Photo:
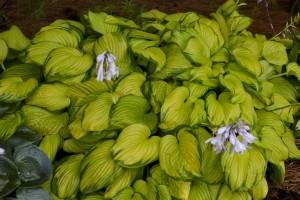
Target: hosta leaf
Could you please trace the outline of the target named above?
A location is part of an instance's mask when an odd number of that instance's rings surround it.
[[[263,43],[257,39],[253,37],[247,36],[243,38],[245,39],[242,46],[242,47],[246,48],[252,52],[256,57],[258,59],[260,58],[262,53]]]
[[[24,126],[25,126],[41,135],[57,134],[61,128],[67,126],[69,116],[67,112],[61,113],[59,113],[51,112],[42,108],[28,105],[23,105],[22,110],[24,114]]]
[[[262,144],[272,151],[272,153],[269,161],[274,164],[277,165],[282,161],[286,160],[288,157],[289,151],[285,144],[284,144],[282,140],[274,130],[272,126],[264,126],[261,131],[261,140]]]
[[[111,149],[115,142],[114,140],[108,140],[104,142],[99,143],[92,148],[85,157],[81,165],[81,172],[80,191],[84,194],[96,191],[102,188],[107,186],[115,175],[115,172],[117,163],[114,162],[111,156]]]
[[[254,20],[249,17],[244,16],[240,15],[241,16],[230,17],[227,21],[228,26],[229,30],[233,33],[237,33],[242,31],[246,29],[252,24],[253,21]]]
[[[260,182],[255,186],[251,192],[251,193],[253,200],[258,200],[265,199],[266,195],[267,197],[268,191],[268,184],[265,178],[262,178]]]
[[[12,78],[20,77],[23,81],[27,81],[28,79],[33,78],[37,80],[40,80],[42,77],[42,71],[40,67],[36,65],[32,64],[27,64],[23,63],[21,64],[17,64],[5,70],[0,76],[1,79]]]
[[[229,17],[230,13],[231,14],[239,8],[237,3],[236,2],[232,0],[229,0],[227,1],[220,6],[217,10],[216,13],[223,15],[225,17]]]
[[[141,17],[144,18],[149,19],[153,19],[162,21],[167,15],[167,14],[162,12],[158,10],[149,10],[151,11],[141,13]]]
[[[212,198],[210,199],[214,200],[218,200],[218,196],[220,189],[222,185],[223,184],[212,184],[214,185],[209,184],[208,186],[211,192],[211,196]]]
[[[5,40],[6,43],[9,49],[12,49],[18,51],[22,51],[30,44],[30,40],[27,38],[25,36],[17,26],[13,25],[8,31],[3,31],[5,32],[0,33],[0,38],[4,40]]]
[[[239,104],[241,109],[241,114],[240,118],[247,124],[251,126],[255,126],[257,122],[257,116],[255,111],[254,108],[251,96],[247,93],[245,93],[245,101]]]
[[[136,192],[135,192],[133,188],[129,187],[128,187],[124,189],[122,189],[122,190],[118,192],[116,196],[114,196],[113,200],[119,200],[123,199],[130,200],[145,200],[146,198],[143,194]]]
[[[285,179],[285,165],[284,161],[281,161],[278,165],[272,164],[271,163],[269,167],[268,168],[268,169],[270,180],[276,182],[274,181],[280,182],[278,183],[282,185]]]
[[[68,128],[70,132],[70,133],[73,137],[74,138],[78,140],[79,139],[87,135],[88,133],[87,131],[83,130],[82,126],[82,122],[83,114],[88,104],[86,104],[82,106],[74,113],[74,116],[70,116],[70,118]]]
[[[161,168],[159,165],[156,165],[152,167],[150,171],[151,177],[156,180],[158,184],[165,185],[166,185],[169,190],[171,196],[177,199],[188,199],[189,194],[191,185],[191,183],[190,181],[186,182],[181,180],[176,180],[167,175]]]
[[[287,52],[286,51],[286,47],[282,44],[278,42],[272,41],[264,41],[263,44],[262,56],[270,63],[276,65],[282,65],[287,64],[288,60]]]
[[[230,92],[223,92],[219,95],[218,100],[221,105],[222,105],[224,114],[225,116],[224,120],[225,124],[231,124],[235,122],[240,116],[241,114],[241,110],[239,104],[235,104],[230,102],[232,98],[232,96]]]
[[[200,98],[206,94],[210,88],[211,87],[197,82],[193,82],[185,81],[183,82],[183,86],[184,86],[189,89],[190,93],[190,96],[193,96],[197,98]]]
[[[286,79],[282,77],[279,77],[271,79],[268,81],[274,85],[274,91],[276,92],[285,98],[287,101],[292,102],[296,101],[296,94],[297,92],[294,86]]]
[[[62,147],[63,142],[63,138],[58,134],[54,134],[52,135],[46,135],[43,139],[39,145],[39,148],[43,150],[47,155],[50,161],[53,162],[55,157],[57,153]]]
[[[185,31],[175,30],[173,30],[171,33],[171,37],[169,38],[168,42],[172,43],[176,43],[181,49],[182,50],[184,50],[187,44],[187,43],[191,36],[192,35]]]
[[[117,25],[106,23],[105,24],[106,19],[108,16],[105,12],[96,13],[89,11],[88,14],[88,20],[90,25],[93,30],[99,33],[104,34],[111,32],[116,32],[120,30],[119,26]]]
[[[81,46],[84,53],[94,54],[93,53],[93,51],[94,45],[96,41],[99,37],[98,35],[91,35],[89,36],[82,41]]]
[[[285,125],[278,115],[272,112],[264,111],[266,110],[258,110],[260,111],[256,111],[257,119],[257,124],[258,128],[262,128],[266,126],[269,126],[273,128],[277,134],[277,135],[281,137],[285,132],[286,130],[284,129],[286,129]]]
[[[139,26],[135,24],[135,22],[131,20],[124,18],[114,16],[110,15],[107,15],[105,19],[105,23],[115,25],[117,25],[129,28],[134,28],[132,29],[137,28],[135,29],[139,28]]]
[[[223,77],[221,74],[219,77],[220,83],[228,89],[231,93],[232,94],[231,103],[242,103],[245,99],[245,91],[242,82],[239,78],[232,74],[227,74],[227,75]]]
[[[299,81],[300,79],[300,67],[296,62],[292,62],[292,63],[287,64],[286,69],[287,67],[287,75],[291,75],[295,76]]]
[[[186,127],[180,129],[176,131],[177,133],[176,137],[172,135],[167,135],[162,137],[159,149],[159,160],[161,168],[167,174],[173,178],[186,181],[191,180],[196,177],[201,177],[200,170],[201,166],[200,165],[200,156],[198,147],[198,143],[196,139],[192,133],[192,129]]]
[[[242,200],[240,199],[247,200],[251,200],[251,197],[249,193],[244,191],[232,191],[226,184],[222,184],[222,185],[219,192],[218,197],[217,199],[228,200]]]
[[[146,80],[146,78],[143,74],[135,72],[133,72],[123,78],[117,83],[115,92],[122,96],[130,95],[130,94],[142,97],[144,96],[141,90],[141,88],[143,84]]]
[[[99,192],[94,192],[96,193],[91,193],[84,195],[80,196],[80,200],[105,200],[104,195],[100,193],[99,195]]]
[[[63,143],[62,149],[66,152],[71,153],[84,153],[88,151],[95,145],[100,141],[96,140],[91,142],[84,142],[77,140],[74,138],[70,138],[66,140]]]
[[[282,139],[283,143],[285,144],[289,151],[288,156],[289,159],[299,159],[300,157],[300,151],[297,147],[295,143],[295,139],[293,133],[294,132],[290,129],[287,129],[285,133],[283,134]]]
[[[35,200],[39,199],[48,200],[52,200],[52,198],[48,192],[44,189],[40,187],[36,187],[32,188],[18,188],[16,191],[16,197],[19,199],[30,199]]]
[[[63,158],[58,164],[53,174],[52,183],[52,189],[53,193],[59,197],[59,198],[68,199],[75,197],[79,191],[80,177],[80,167],[81,163],[84,158],[84,154],[75,154],[77,155],[68,156]]]
[[[4,41],[1,37],[0,39],[0,51],[1,49],[0,53],[1,51],[0,56],[0,64],[2,68],[4,66],[2,66],[4,61],[5,60],[7,55],[8,55],[8,47],[5,41],[5,39]]]
[[[158,159],[158,150],[161,138],[158,136],[154,136],[150,137],[151,133],[149,129],[146,125],[142,124],[132,124],[123,129],[119,135],[114,145],[111,150],[114,161],[118,162],[120,166],[128,168],[135,168],[143,166],[149,164]]]
[[[196,181],[192,181],[191,187],[188,200],[193,200],[198,198],[199,199],[211,199],[211,193],[209,188],[207,184],[202,180],[194,180]]]
[[[209,92],[206,96],[205,98],[207,115],[208,115],[208,119],[214,126],[218,126],[222,125],[223,122],[226,117],[222,106],[220,102],[215,98],[217,98],[215,92]]]
[[[67,96],[69,87],[63,84],[59,83],[54,83],[52,84],[43,84],[30,95],[26,100],[26,104],[40,107],[45,108],[49,110],[60,110],[68,107],[70,103],[71,102],[69,97]]]
[[[17,130],[19,126],[23,123],[24,119],[22,112],[18,111],[14,113],[8,113],[1,116],[0,121],[0,128],[1,126],[0,133],[0,139],[2,140],[6,140],[12,136]]]
[[[159,127],[163,130],[168,131],[174,130],[177,126],[182,125],[189,125],[190,119],[191,108],[191,104],[194,98],[189,98],[189,90],[185,87],[180,87],[176,88],[166,97],[164,102],[161,108],[160,121]]]
[[[195,126],[196,127],[199,125],[204,124],[208,122],[207,119],[207,114],[205,108],[205,101],[202,99],[197,99],[197,100],[193,102],[192,113],[191,111],[190,120],[190,126],[193,127]]]

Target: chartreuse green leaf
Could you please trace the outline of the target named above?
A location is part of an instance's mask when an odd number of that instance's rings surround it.
[[[3,70],[5,70],[5,67],[3,63],[6,58],[8,54],[8,47],[5,41],[6,40],[4,40],[0,38],[0,53],[1,51],[0,56],[0,65]]]
[[[1,73],[0,78],[2,79],[19,77],[24,81],[26,81],[31,78],[33,78],[37,80],[40,80],[42,77],[42,71],[40,67],[36,65],[32,64],[28,64],[22,63],[21,64],[17,64],[10,67],[3,72]]]
[[[14,162],[10,159],[4,155],[0,155],[0,164],[1,168],[0,173],[0,197],[3,197],[9,194],[13,191],[21,184],[20,179],[18,172],[18,169]]]
[[[220,189],[222,185],[222,183],[218,184],[215,184],[211,185],[213,184],[208,184],[209,189],[210,189],[212,200],[218,200],[218,196]]]
[[[111,150],[112,156],[113,158],[120,166],[128,168],[135,168],[147,165],[158,159],[158,151],[161,138],[158,136],[154,136],[150,137],[151,133],[149,129],[146,125],[142,124],[131,124],[122,130],[117,139],[114,145]]]
[[[283,143],[285,144],[289,151],[288,156],[289,159],[299,159],[300,157],[300,151],[297,147],[295,143],[295,138],[293,134],[293,131],[291,129],[287,129],[285,133],[283,134],[282,139]]]
[[[224,112],[223,107],[220,102],[216,99],[217,97],[215,92],[210,92],[206,95],[205,99],[206,105],[206,109],[209,122],[215,126],[221,126],[224,121],[224,120],[226,117]]]
[[[203,199],[212,199],[211,193],[209,188],[206,182],[200,179],[197,179],[193,181],[192,182],[189,194],[188,200]]]
[[[67,96],[69,87],[66,85],[59,83],[54,83],[52,84],[43,84],[32,93],[26,99],[26,104],[40,107],[45,108],[49,110],[60,110],[65,108],[68,107],[71,101],[69,97]]]
[[[247,180],[247,176],[249,171],[249,163],[251,155],[248,151],[244,151],[243,154],[231,154],[229,148],[223,155],[221,161],[221,162],[225,176],[225,182],[227,186],[231,189],[230,192],[240,191],[244,189],[245,188],[245,184]],[[222,192],[220,192],[221,196]]]
[[[228,0],[220,6],[217,10],[216,13],[223,15],[226,19],[230,14],[238,9],[238,4],[234,3],[236,2],[232,0]]]
[[[189,125],[190,123],[190,115],[192,111],[191,106],[195,98],[191,97],[189,97],[189,90],[185,87],[177,87],[166,97],[164,102],[161,108],[160,121],[159,128],[160,128],[165,131],[169,131],[174,130],[177,126],[182,125]]]
[[[71,116],[69,121],[68,128],[70,132],[70,133],[73,137],[74,138],[78,140],[79,139],[87,135],[88,133],[88,131],[83,130],[82,126],[82,122],[83,114],[88,104],[84,104],[86,105],[81,106],[74,115],[75,116]]]
[[[146,80],[146,78],[143,74],[135,72],[133,72],[124,77],[117,83],[115,92],[119,94],[117,95],[124,96],[128,95],[130,94],[142,97],[144,97],[143,92],[142,94],[141,88],[143,84]]]
[[[119,95],[115,93],[105,92],[101,94],[92,102],[91,103],[90,102],[83,113],[82,123],[82,127],[84,131],[102,131],[108,128],[109,126],[109,116],[111,108],[112,105],[116,104],[119,98]]]
[[[272,164],[271,163],[268,169],[269,175],[270,180],[276,182],[276,181],[278,182],[279,180],[279,184],[281,184],[282,185],[285,179],[285,165],[284,161],[281,161],[278,165]]]
[[[62,149],[66,152],[71,153],[84,153],[88,151],[95,145],[99,142],[102,142],[98,140],[95,140],[90,142],[86,142],[77,140],[74,138],[69,138],[63,141]]]
[[[297,91],[293,85],[286,79],[282,77],[279,77],[271,79],[268,81],[274,85],[274,91],[281,95],[282,96],[288,101],[290,102],[294,102],[296,101],[296,97]]]
[[[286,67],[287,73],[286,71],[287,75],[291,75],[295,76],[299,81],[300,79],[300,66],[295,62],[291,62],[293,63],[288,63]]]
[[[230,92],[223,92],[219,95],[218,100],[220,104],[221,104],[223,108],[224,114],[226,116],[224,119],[225,124],[231,124],[235,122],[240,116],[241,114],[241,110],[239,104],[237,104],[231,103],[232,95]]]
[[[230,17],[227,21],[228,27],[231,34],[235,34],[240,32],[246,29],[252,24],[253,21],[254,20],[249,17],[243,16],[242,15],[238,16]]]
[[[262,144],[272,151],[272,153],[269,161],[275,165],[279,165],[279,163],[287,159],[289,154],[289,150],[283,142],[281,138],[276,133],[273,126],[264,126],[261,131],[260,136],[261,134],[261,140]]]
[[[193,102],[193,104],[192,111],[190,117],[190,126],[193,127],[195,126],[196,127],[199,125],[203,124],[208,123],[207,118],[207,114],[205,108],[205,101],[202,99],[198,99]]]
[[[77,195],[79,191],[80,177],[80,167],[81,163],[84,158],[84,154],[75,154],[75,155],[64,157],[58,164],[53,174],[52,185],[52,192],[60,198],[65,199],[73,198]]]
[[[189,39],[191,38],[191,34],[187,33],[189,32],[178,30],[174,30],[171,32],[171,36],[168,41],[170,43],[174,43],[178,44],[178,46],[182,49],[180,50],[184,50],[186,46]]]
[[[231,93],[232,94],[231,103],[241,103],[245,101],[245,91],[241,80],[236,76],[232,74],[228,74],[224,76],[222,75],[219,76],[220,83],[228,89]]]
[[[93,54],[93,50],[95,42],[99,37],[98,35],[92,35],[88,36],[83,40],[81,44],[81,48],[85,54],[86,53]]]
[[[39,199],[48,200],[52,200],[52,198],[48,192],[44,189],[40,187],[36,187],[32,188],[18,188],[16,191],[16,195],[17,199]]]
[[[254,200],[260,200],[265,199],[266,195],[267,197],[268,191],[268,184],[265,178],[262,178],[261,180],[250,192],[253,199]]]
[[[129,187],[125,188],[118,192],[116,196],[114,196],[113,200],[124,200],[122,199],[127,200],[146,200],[146,197],[142,194],[138,192],[135,192],[133,188],[132,187]]]
[[[117,25],[128,28],[138,29],[139,27],[140,26],[136,25],[134,21],[124,18],[114,16],[110,15],[107,15],[105,19],[105,23],[115,25]]]
[[[187,181],[192,180],[196,177],[201,177],[200,169],[201,169],[200,157],[198,141],[193,134],[195,134],[192,129],[187,127],[184,127],[176,130],[176,136],[170,135],[165,135],[161,140],[159,150],[159,162],[162,170],[171,177],[175,179],[183,180]]]
[[[282,136],[286,131],[286,127],[284,123],[278,115],[272,112],[267,111],[263,110],[258,110],[256,111],[257,119],[257,128],[261,129],[266,126],[269,126],[273,128],[279,137],[283,137]]]
[[[52,112],[42,108],[34,106],[27,105],[23,105],[22,109],[24,116],[24,126],[25,126],[41,135],[57,134],[61,128],[67,126],[68,122],[69,116],[67,112]]]
[[[153,19],[161,21],[165,20],[164,19],[167,15],[167,14],[162,12],[158,10],[149,10],[151,11],[141,13],[141,17],[144,18],[149,19]]]
[[[222,184],[221,189],[220,187],[219,193],[217,199],[228,200],[242,200],[240,199],[247,200],[251,200],[251,197],[249,193],[244,191],[232,191],[226,184]]]
[[[103,193],[98,191],[94,193],[91,193],[80,196],[80,200],[105,200],[104,196],[103,195],[105,194],[101,194]]]
[[[30,40],[27,38],[26,37],[17,26],[13,25],[8,31],[3,31],[5,32],[0,33],[0,38],[4,40],[5,40],[6,43],[9,49],[10,49],[21,52],[22,51],[30,44]]]
[[[107,140],[106,142],[99,143],[92,148],[85,156],[81,164],[80,175],[81,179],[80,184],[80,191],[85,194],[96,191],[107,186],[115,175],[117,168],[116,169],[117,164],[111,156],[111,149],[115,142],[114,140]]]
[[[103,12],[97,13],[96,13],[89,11],[87,16],[88,18],[89,23],[92,29],[97,32],[104,35],[104,34],[112,32],[118,32],[120,29],[121,28],[117,25],[113,24],[105,23],[106,19],[108,16],[109,15]]]
[[[269,62],[270,64],[277,65],[284,65],[288,63],[288,58],[285,46],[279,42],[271,41],[264,41],[263,44],[262,54],[263,58]]]
[[[262,53],[263,43],[257,39],[253,37],[247,36],[245,36],[244,39],[245,39],[241,47],[247,48],[249,50],[255,55],[258,60],[260,58]]]
[[[184,81],[183,84],[184,87],[188,88],[190,92],[190,96],[194,96],[195,97],[198,99],[205,95],[206,93],[210,88],[210,86],[205,85],[201,83],[195,82]]]
[[[12,136],[17,130],[20,125],[24,122],[24,117],[21,111],[18,111],[14,113],[7,113],[0,117],[0,128],[1,126],[0,133],[0,139],[2,140],[6,140]]]
[[[21,187],[35,187],[40,185],[45,182],[50,178],[52,171],[52,166],[50,161],[47,156],[41,149],[34,145],[30,144],[29,145],[23,146],[16,148],[13,154],[14,162],[18,169],[21,182]]]
[[[158,165],[155,165],[151,168],[150,173],[152,178],[157,181],[157,183],[162,185],[166,185],[168,189],[171,196],[176,199],[188,199],[189,194],[191,186],[191,182],[189,181],[176,180],[171,177],[164,172],[161,167],[157,164]]]
[[[255,126],[257,122],[257,116],[255,110],[254,111],[253,101],[251,97],[252,96],[247,93],[245,93],[245,101],[239,104],[239,105],[241,109],[241,114],[240,118],[247,124],[251,126]]]
[[[113,177],[113,178],[110,182],[110,183],[106,189],[104,195],[105,199],[111,199],[116,196],[116,194],[120,191],[125,188],[130,187],[134,181],[139,179],[142,177],[144,170],[144,168],[142,167],[140,168],[119,168],[117,172],[117,175]]]
[[[39,149],[40,147],[47,155],[50,161],[53,162],[55,157],[57,153],[62,147],[63,142],[63,138],[58,134],[54,134],[52,135],[46,135],[43,139],[39,145]]]

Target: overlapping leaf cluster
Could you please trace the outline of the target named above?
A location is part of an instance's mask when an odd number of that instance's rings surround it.
[[[284,161],[288,159],[300,159],[300,152],[295,145],[295,140],[290,126],[294,121],[293,116],[298,110],[298,105],[295,87],[284,77],[292,75],[300,79],[300,68],[296,62],[289,62],[285,46],[278,42],[268,40],[262,35],[253,35],[245,29],[252,23],[252,19],[238,13],[239,6],[233,0],[229,0],[208,18],[193,12],[179,13],[168,15],[157,10],[153,10],[142,14],[143,24],[139,25],[129,20],[101,13],[88,12],[85,16],[86,24],[65,20],[59,20],[41,29],[32,40],[25,39],[15,26],[9,31],[0,34],[1,50],[1,66],[5,69],[0,76],[1,126],[0,139],[10,138],[21,124],[43,136],[43,140],[40,145],[53,163],[54,169],[51,179],[43,185],[55,199],[183,199],[189,200],[200,199],[264,199],[268,190],[266,173],[268,169],[271,179],[284,180]],[[234,123],[239,117],[251,128],[250,132],[258,138],[250,148],[242,154],[232,154],[228,151],[216,155],[211,145],[204,142],[220,127]],[[118,80],[99,82],[95,80],[95,57],[107,50],[116,57],[116,65],[121,68]],[[70,153],[58,162],[56,154]]]

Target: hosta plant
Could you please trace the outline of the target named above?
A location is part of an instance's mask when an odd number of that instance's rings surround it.
[[[204,199],[264,199],[268,191],[268,181],[283,182],[285,174],[285,160],[300,159],[300,152],[296,147],[293,132],[294,117],[298,111],[297,91],[291,82],[290,77],[300,80],[300,66],[289,59],[286,46],[280,42],[268,39],[264,36],[246,31],[253,19],[238,13],[241,4],[228,0],[209,18],[193,12],[168,14],[155,10],[142,13],[143,22],[139,24],[127,19],[101,13],[87,12],[82,22],[59,20],[43,28],[29,41],[16,27],[0,34],[1,49],[0,59],[3,70],[0,76],[0,100],[4,106],[0,120],[4,127],[0,131],[0,139],[9,140],[18,127],[23,126],[37,133],[43,138],[39,145],[54,165],[52,176],[41,186],[49,192],[53,199],[143,199],[158,200],[181,199],[185,200]]]

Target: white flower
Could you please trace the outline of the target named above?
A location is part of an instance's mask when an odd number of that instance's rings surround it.
[[[235,124],[220,127],[217,131],[217,136],[209,139],[204,143],[210,143],[214,145],[214,149],[218,155],[221,151],[226,151],[226,145],[229,141],[230,145],[230,151],[233,155],[234,152],[241,153],[247,149],[251,147],[248,146],[249,143],[253,143],[256,138],[251,134],[249,133],[250,127],[244,124],[245,123],[241,120],[243,119],[238,119]],[[239,140],[237,136],[241,137],[242,141]]]
[[[0,148],[0,155],[3,154],[5,154],[5,150],[2,148]]]
[[[96,80],[99,82],[103,82],[104,79],[109,80],[115,79],[119,76],[119,72],[120,68],[116,67],[115,63],[113,62],[117,59],[116,58],[114,55],[107,51],[104,51],[104,52],[98,55],[96,59],[97,63],[96,64],[96,71],[97,75]]]

